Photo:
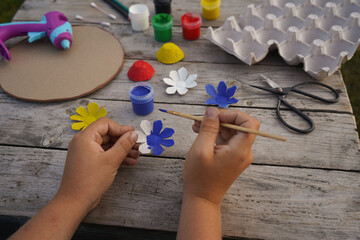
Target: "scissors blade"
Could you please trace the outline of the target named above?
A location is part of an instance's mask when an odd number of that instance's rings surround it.
[[[281,88],[279,85],[264,75],[262,74],[260,74],[261,78],[271,87],[275,89],[277,88]]]
[[[259,89],[269,92],[279,95],[279,92],[276,90],[272,88],[267,88],[253,85],[249,85],[249,86]]]

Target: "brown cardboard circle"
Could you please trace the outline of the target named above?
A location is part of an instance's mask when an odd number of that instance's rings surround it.
[[[121,44],[115,36],[108,32],[99,28],[91,26],[73,26],[73,41],[69,50],[60,50],[54,47],[47,38],[29,44],[26,40],[21,42],[10,49],[12,57],[10,63],[3,58],[0,62],[0,85],[6,93],[17,98],[30,101],[43,102],[66,100],[77,98],[91,93],[99,89],[104,86],[114,78],[120,71],[123,65],[125,53]]]

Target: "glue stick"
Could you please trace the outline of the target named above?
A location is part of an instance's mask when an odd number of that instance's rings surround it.
[[[207,20],[214,20],[218,18],[219,17],[219,13],[221,1],[219,0],[201,0],[202,12],[203,17]]]
[[[137,82],[133,84],[132,84],[129,90],[129,96],[132,103],[133,110],[137,115],[144,116],[149,114],[153,111],[154,107],[153,99],[154,97],[154,91],[150,83],[146,82]]]

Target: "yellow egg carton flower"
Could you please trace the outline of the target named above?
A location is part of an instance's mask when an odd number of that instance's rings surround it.
[[[73,130],[83,130],[89,125],[93,122],[102,117],[105,117],[107,113],[106,109],[103,108],[99,109],[99,105],[97,103],[93,102],[87,105],[88,110],[85,109],[87,108],[81,107],[77,107],[76,112],[80,115],[74,115],[70,116],[70,120],[81,121],[79,122],[73,123],[71,126]]]
[[[184,58],[184,53],[178,46],[173,43],[169,42],[170,43],[165,43],[158,51],[156,55],[157,60],[162,63],[167,64],[173,64],[180,61]]]

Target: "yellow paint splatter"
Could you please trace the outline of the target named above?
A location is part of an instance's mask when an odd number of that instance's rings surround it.
[[[173,64],[180,61],[184,58],[184,53],[178,46],[173,43],[165,43],[159,50],[156,55],[157,60],[162,63],[169,64]]]

